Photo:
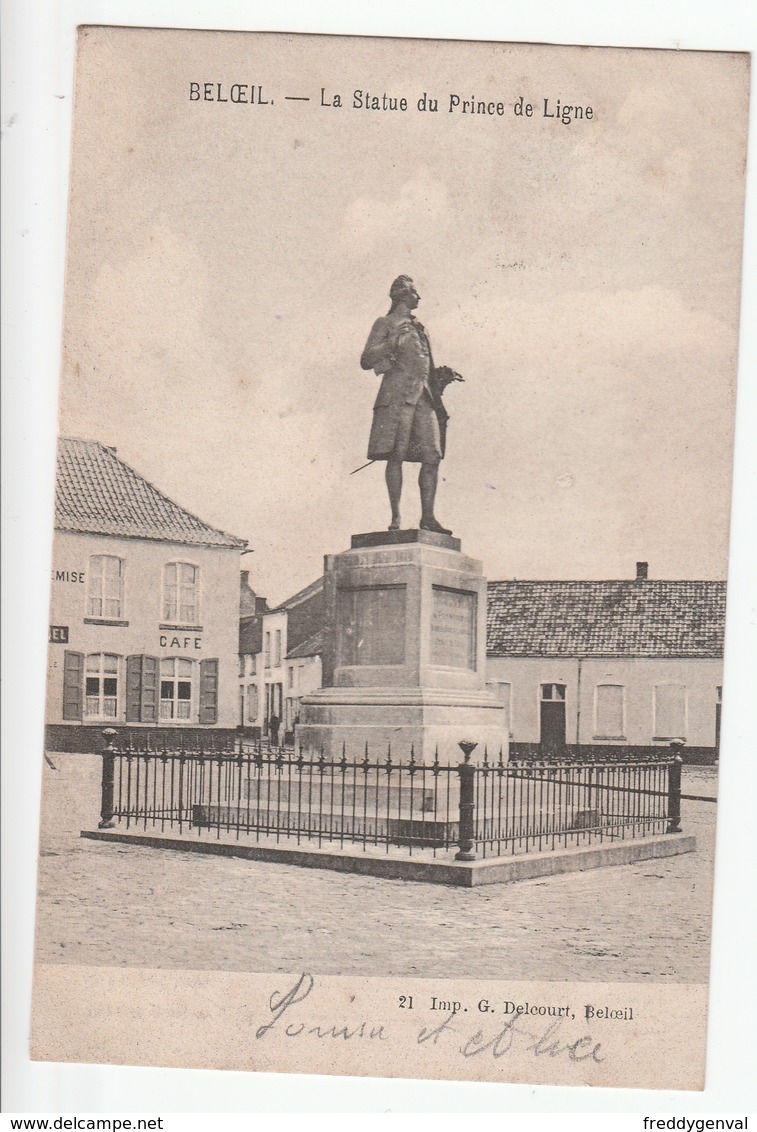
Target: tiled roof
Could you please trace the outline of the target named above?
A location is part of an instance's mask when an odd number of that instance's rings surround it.
[[[278,612],[291,609],[299,604],[320,593],[323,588],[323,577],[321,576],[313,582],[267,612]]]
[[[634,581],[513,581],[491,582],[488,586],[487,630],[487,652],[489,656],[541,656],[676,657],[723,657],[726,583],[721,581],[672,581],[638,580]]]
[[[325,627],[323,627],[314,634],[298,645],[287,653],[286,659],[293,659],[304,658],[317,655],[322,655],[324,647]]]
[[[58,447],[55,516],[55,526],[59,530],[207,546],[245,549],[247,542],[210,526],[169,499],[118,457],[113,449],[95,441],[61,438]]]

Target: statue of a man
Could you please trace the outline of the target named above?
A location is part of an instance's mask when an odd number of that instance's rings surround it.
[[[420,297],[410,277],[401,274],[392,284],[390,290],[391,307],[388,313],[375,322],[361,357],[362,369],[372,369],[383,378],[374,406],[368,453],[370,461],[386,460],[386,481],[391,508],[390,530],[401,529],[400,507],[403,462],[420,462],[419,484],[421,501],[420,528],[442,534],[452,533],[435,519],[434,510],[440,460],[444,457],[447,415],[440,396],[448,383],[464,379],[447,367],[434,367],[429,340],[424,328],[412,313],[418,305]]]

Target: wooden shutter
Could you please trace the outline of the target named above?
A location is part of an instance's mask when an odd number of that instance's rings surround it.
[[[683,685],[671,684],[664,684],[655,686],[655,714],[654,739],[686,738],[686,690]]]
[[[158,723],[159,664],[158,658],[144,655],[142,659],[141,701],[141,721],[148,723]]]
[[[66,721],[82,721],[83,715],[83,688],[84,654],[77,652],[65,650],[64,657],[63,693],[62,718]]]
[[[595,700],[596,704],[596,738],[624,738],[623,686],[617,685],[605,684],[596,686]]]
[[[126,722],[141,722],[141,717],[143,656],[139,655],[127,656],[126,665]]]
[[[216,724],[218,716],[218,659],[207,659],[200,662],[200,672],[199,723],[204,724]]]

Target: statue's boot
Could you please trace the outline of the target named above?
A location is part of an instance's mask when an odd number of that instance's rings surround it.
[[[401,529],[401,520],[399,515],[393,516],[390,524],[388,528],[389,531],[392,531]]]
[[[426,518],[422,518],[420,524],[420,529],[427,530],[436,533],[447,535],[451,535],[451,529],[444,528],[433,516]]]

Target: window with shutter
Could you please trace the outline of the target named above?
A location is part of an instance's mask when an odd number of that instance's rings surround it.
[[[595,696],[595,739],[624,739],[624,689],[623,685],[603,684],[596,687]]]
[[[119,688],[120,658],[113,654],[90,654],[86,657],[85,672],[85,688],[84,715],[96,719],[114,720],[119,716]]]
[[[253,723],[257,720],[259,712],[259,699],[258,686],[255,684],[249,684],[247,692],[247,697],[248,713],[247,711],[248,722]]]
[[[216,724],[218,716],[218,673],[219,663],[217,659],[207,659],[200,662],[199,723],[204,724]]]
[[[166,720],[190,721],[192,715],[193,691],[195,664],[189,659],[178,657],[171,657],[160,660],[160,718]]]
[[[81,721],[83,717],[83,687],[84,657],[82,653],[65,650],[64,657],[63,694],[62,715],[63,721]]]
[[[654,693],[654,739],[659,740],[669,740],[675,738],[686,739],[686,691],[685,686],[676,684],[664,684],[655,686]]]

